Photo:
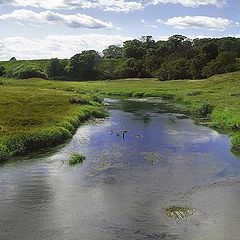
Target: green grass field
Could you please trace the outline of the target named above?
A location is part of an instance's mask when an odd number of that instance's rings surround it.
[[[182,103],[186,105],[194,116],[199,117],[210,117],[210,126],[230,134],[233,138],[233,149],[240,150],[240,72],[214,76],[206,80],[192,81],[186,80],[165,82],[161,82],[154,79],[131,79],[107,81],[85,82],[70,82],[52,81],[37,79],[22,80],[10,79],[0,79],[0,109],[1,113],[0,118],[0,159],[9,156],[23,154],[58,145],[71,137],[74,131],[81,121],[92,116],[103,116],[103,112],[96,100],[96,94],[141,97],[160,97]],[[86,99],[89,104],[71,104],[69,100],[75,97]],[[52,141],[46,141],[49,137]]]
[[[99,98],[95,95],[91,95],[78,92],[53,89],[46,87],[28,86],[24,86],[24,80],[22,84],[12,79],[11,84],[1,83],[0,88],[0,160],[3,160],[13,156],[25,154],[54,147],[70,139],[77,128],[82,122],[92,117],[104,117],[106,113],[103,110],[99,102]],[[74,98],[78,103],[80,104],[73,103]]]

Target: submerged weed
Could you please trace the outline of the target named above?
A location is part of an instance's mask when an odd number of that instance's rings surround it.
[[[86,158],[86,157],[81,154],[77,153],[72,153],[70,156],[69,160],[68,162],[70,166],[74,166],[74,165],[82,163]]]
[[[166,209],[165,210],[166,215],[171,219],[177,220],[178,219],[186,219],[194,214],[195,210],[190,208],[184,207],[179,207],[174,206],[170,207]]]

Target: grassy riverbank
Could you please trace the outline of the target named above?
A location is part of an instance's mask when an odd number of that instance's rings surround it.
[[[68,82],[50,81],[38,79],[23,80],[7,79],[0,80],[2,84],[0,87],[1,114],[0,119],[0,136],[1,140],[0,151],[3,156],[22,154],[38,150],[39,146],[43,149],[57,145],[70,138],[72,134],[80,122],[92,116],[102,116],[103,112],[97,103],[93,101],[97,99],[95,94],[114,95],[140,97],[160,97],[182,103],[186,105],[194,116],[202,118],[208,117],[210,126],[233,136],[233,148],[240,151],[240,72],[236,72],[231,74],[217,75],[206,80],[194,81],[185,80],[181,81],[160,82],[154,79],[132,79],[92,82]],[[90,104],[84,104],[76,105],[69,102],[70,98],[77,97],[75,96],[81,94],[80,98],[86,98]]]
[[[70,139],[79,125],[84,121],[92,117],[104,117],[106,114],[99,102],[99,98],[95,95],[84,94],[77,92],[54,89],[49,89],[46,85],[44,88],[36,86],[24,86],[24,81],[20,84],[14,80],[10,84],[2,83],[0,87],[0,161],[13,156],[22,155],[45,150],[59,145]]]

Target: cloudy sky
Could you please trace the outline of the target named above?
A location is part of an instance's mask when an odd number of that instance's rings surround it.
[[[7,60],[14,55],[18,59],[36,59],[56,57],[63,58],[68,58],[76,53],[86,49],[95,49],[100,51],[110,44],[119,44],[128,39],[141,37],[143,35],[151,35],[156,39],[165,39],[174,34],[181,34],[191,37],[207,37],[236,36],[240,35],[240,0],[144,0],[140,1],[134,0],[0,0],[0,60]]]

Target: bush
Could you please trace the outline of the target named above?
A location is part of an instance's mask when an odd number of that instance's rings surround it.
[[[24,68],[18,71],[17,73],[17,77],[21,79],[27,79],[36,77],[37,78],[46,78],[46,74],[42,71],[42,69],[34,67],[30,67],[32,66],[25,68]]]
[[[0,66],[0,77],[2,77],[5,73],[5,67],[4,66]]]
[[[85,99],[77,97],[73,97],[71,98],[70,98],[69,102],[72,104],[79,104],[84,105],[85,104],[89,104],[89,101]]]
[[[104,100],[99,94],[93,94],[92,96],[92,100],[98,103],[102,104]]]
[[[200,105],[199,105],[194,108],[194,114],[198,117],[208,117],[208,115],[212,113],[214,108],[213,106],[208,103],[204,103]]]
[[[2,144],[0,144],[0,162],[7,159],[9,157],[10,153],[10,152],[6,145]]]
[[[70,157],[68,162],[70,166],[74,166],[75,165],[83,162],[86,158],[86,157],[81,154],[77,153],[72,153],[70,156]]]
[[[238,151],[240,151],[240,133],[235,135],[232,137],[232,142],[233,148],[232,146],[233,150]]]

